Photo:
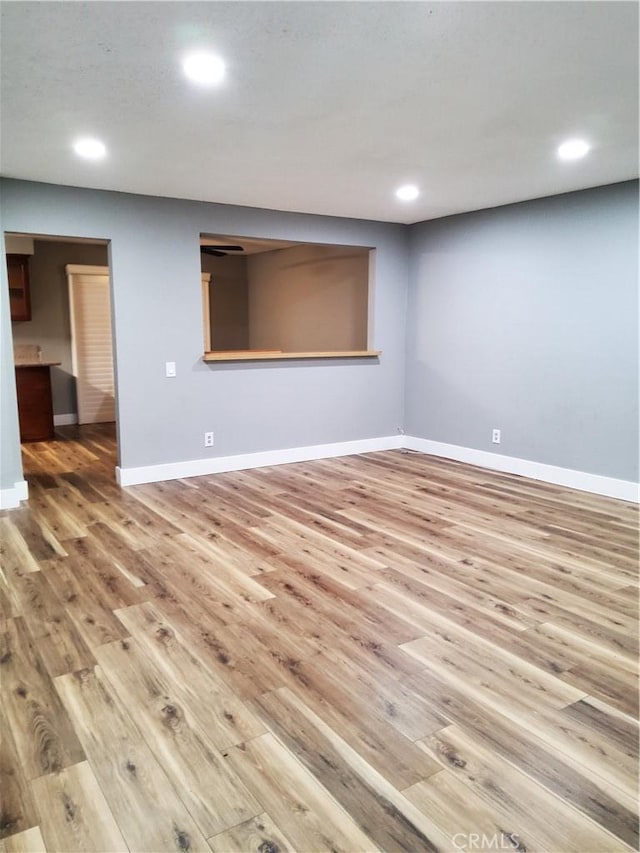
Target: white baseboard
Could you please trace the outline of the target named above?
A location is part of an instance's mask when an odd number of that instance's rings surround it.
[[[121,486],[125,486],[270,466],[386,450],[403,448],[439,457],[448,458],[493,470],[519,475],[537,480],[636,503],[640,501],[640,486],[633,482],[574,470],[518,458],[411,436],[397,435],[327,444],[301,447],[130,468],[116,468],[117,481]],[[28,498],[28,483],[22,479],[11,488],[0,490],[0,509],[14,508]],[[75,415],[59,415],[58,418],[75,418]]]
[[[638,503],[640,487],[637,483],[579,471],[475,449],[404,435],[404,446],[408,449],[435,456],[447,458],[498,471],[524,476],[532,479],[632,502]]]
[[[54,426],[73,425],[78,423],[78,417],[77,413],[67,413],[63,414],[54,414]]]
[[[12,488],[0,489],[0,510],[15,508],[19,506],[20,502],[28,499],[28,484],[24,479],[15,483]]]
[[[479,467],[528,477],[532,479],[632,502],[639,502],[639,485],[633,482],[607,477],[470,448],[409,436],[398,435],[328,444],[193,460],[132,468],[116,468],[116,475],[119,485],[125,486],[270,466],[385,450],[403,448],[468,463]]]
[[[209,474],[263,467],[385,450],[402,448],[404,436],[398,435],[327,444],[251,453],[229,456],[131,468],[116,468],[117,481],[121,486],[125,486],[205,475]]]

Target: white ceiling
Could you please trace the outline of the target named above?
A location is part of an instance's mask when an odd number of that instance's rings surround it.
[[[8,176],[63,184],[343,216],[410,222],[634,178],[638,173],[638,5],[634,2],[237,2],[2,2],[2,173]],[[227,80],[217,89],[196,88],[183,77],[179,61],[193,48],[215,49],[227,62]],[[80,135],[96,135],[106,143],[110,156],[98,164],[79,160],[69,146]],[[587,159],[571,163],[558,162],[554,149],[563,139],[576,136],[587,138],[594,146]],[[394,188],[410,181],[423,190],[417,203],[401,203],[393,197]]]

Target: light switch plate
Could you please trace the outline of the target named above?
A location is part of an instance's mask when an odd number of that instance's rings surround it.
[[[166,377],[171,378],[176,377],[176,362],[166,362],[165,368],[166,372]]]

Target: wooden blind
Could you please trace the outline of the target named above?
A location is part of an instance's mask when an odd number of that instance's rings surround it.
[[[77,381],[78,415],[80,423],[97,423],[115,420],[115,399],[109,283],[109,275],[75,274],[71,277],[70,295],[72,306],[72,330],[74,346],[74,370]]]

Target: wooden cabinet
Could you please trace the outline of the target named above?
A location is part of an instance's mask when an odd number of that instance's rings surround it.
[[[20,438],[22,442],[50,440],[54,438],[54,430],[52,396],[50,369],[49,364],[38,365],[16,365],[16,380],[20,430]]]
[[[10,302],[10,315],[12,321],[26,321],[31,320],[31,309],[29,275],[28,261],[29,263],[29,255],[7,254],[6,256]]]

